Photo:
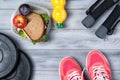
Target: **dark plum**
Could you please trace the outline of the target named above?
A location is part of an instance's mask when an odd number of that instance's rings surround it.
[[[31,9],[29,5],[27,4],[23,4],[19,7],[19,11],[22,15],[27,16],[31,11]]]

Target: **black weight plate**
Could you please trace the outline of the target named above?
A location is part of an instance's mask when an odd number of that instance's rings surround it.
[[[0,33],[0,78],[2,78],[6,76],[14,69],[17,62],[18,57],[17,50],[13,42],[5,35]]]
[[[26,55],[22,52],[20,50],[20,61],[18,65],[18,66],[13,74],[9,75],[6,79],[1,79],[4,80],[30,80],[31,72],[31,65],[30,61]]]

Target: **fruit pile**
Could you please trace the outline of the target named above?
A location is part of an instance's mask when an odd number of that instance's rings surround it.
[[[17,28],[18,32],[19,35],[23,38],[28,38],[35,44],[37,42],[41,41],[45,42],[47,41],[47,37],[45,33],[50,22],[50,18],[47,14],[43,13],[41,14],[33,11],[29,5],[27,4],[22,4],[21,6],[20,4],[19,10],[19,14],[16,14],[13,19],[13,25]]]
[[[56,23],[57,28],[63,28],[63,23],[65,20],[67,16],[67,14],[64,8],[66,3],[66,0],[52,0],[52,4],[54,8],[52,14],[52,16]]]
[[[24,28],[27,24],[27,19],[24,17],[27,16],[29,13],[30,15],[31,10],[30,6],[26,4],[22,4],[19,8],[19,10],[20,14],[17,14],[13,19],[13,23],[15,27],[23,29],[21,28]]]

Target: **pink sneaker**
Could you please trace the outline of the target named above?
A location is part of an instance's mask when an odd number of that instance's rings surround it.
[[[91,80],[112,80],[110,66],[108,60],[106,58],[101,52],[97,51],[93,51],[89,52],[89,53],[87,57],[86,64],[87,62],[86,66]]]
[[[61,61],[60,66],[60,71],[59,69],[61,80],[84,80],[83,73],[81,68],[77,62],[72,58],[70,57],[65,57],[67,58],[63,58]]]

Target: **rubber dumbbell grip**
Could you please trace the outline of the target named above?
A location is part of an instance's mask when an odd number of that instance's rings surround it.
[[[92,13],[90,15],[96,20],[108,9],[112,7],[115,3],[113,0],[106,0],[102,2],[98,7],[94,9]]]
[[[87,16],[88,15],[93,12],[91,11],[102,1],[98,0],[86,11]]]
[[[103,26],[104,26],[109,30],[107,31],[111,31],[116,23],[120,16],[120,5],[117,5],[109,16],[105,21],[103,24]]]

